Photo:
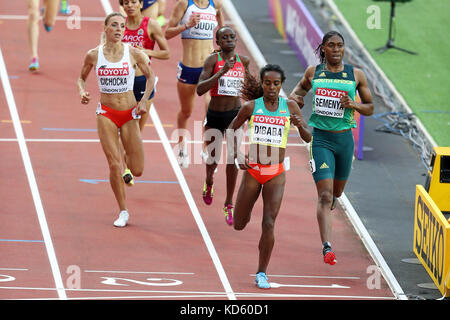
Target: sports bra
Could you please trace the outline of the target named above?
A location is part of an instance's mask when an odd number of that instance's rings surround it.
[[[255,100],[255,105],[253,113],[248,124],[250,135],[250,144],[256,144],[265,145],[273,147],[286,148],[290,127],[290,112],[285,98],[279,97],[278,109],[275,111],[269,111],[265,106],[263,98],[262,97]]]
[[[194,2],[194,0],[188,0],[188,5],[186,10],[182,18],[179,23],[181,25],[186,24],[189,20],[190,16],[194,13],[200,13],[200,19],[199,23],[195,26],[191,28],[184,30],[181,34],[181,38],[185,39],[209,40],[214,38],[214,30],[218,25],[216,14],[217,14],[214,4],[213,0],[209,0],[209,5],[205,8],[199,8]]]
[[[98,81],[98,85],[101,93],[106,93],[111,94],[118,93],[122,93],[133,90],[135,71],[131,64],[130,53],[130,49],[128,43],[123,43],[124,49],[122,59],[119,61],[114,63],[109,61],[104,57],[103,50],[103,45],[98,46],[98,56],[96,68],[96,73]]]

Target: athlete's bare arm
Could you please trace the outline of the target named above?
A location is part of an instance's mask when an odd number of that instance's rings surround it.
[[[178,0],[175,5],[170,17],[167,27],[164,34],[166,39],[170,39],[176,36],[181,33],[185,30],[195,26],[200,20],[200,15],[191,15],[189,21],[184,25],[178,25],[183,16],[187,8],[188,2],[187,0]]]
[[[149,60],[148,56],[144,54],[141,50],[130,46],[130,54],[132,58],[135,62],[138,68],[140,69],[147,80],[146,82],[146,86],[144,94],[139,102],[136,110],[138,114],[142,114],[146,113],[146,102],[150,96],[150,95],[154,88],[155,76],[153,71],[149,65]]]
[[[304,119],[300,109],[297,103],[293,100],[288,99],[287,102],[288,107],[290,112],[290,119],[291,123],[297,127],[299,131],[301,138],[307,143],[311,141],[311,137],[312,137],[310,130],[309,130],[306,122]]]
[[[83,65],[81,71],[80,75],[77,81],[77,85],[82,105],[83,104],[88,104],[91,99],[90,93],[86,91],[86,81],[88,76],[90,72],[97,62],[98,53],[98,49],[96,48],[88,51],[85,57]]]
[[[347,96],[343,96],[341,99],[341,103],[343,107],[347,108],[351,108],[357,111],[361,114],[365,116],[371,116],[374,110],[374,106],[372,102],[372,96],[368,84],[367,80],[364,73],[361,69],[354,68],[354,72],[356,83],[356,87],[360,97],[361,103],[352,100]]]
[[[170,52],[169,47],[167,41],[157,20],[150,19],[149,22],[147,31],[150,38],[154,40],[158,44],[159,50],[144,49],[144,52],[148,55],[157,59],[166,60],[170,58]]]
[[[297,84],[290,94],[288,99],[294,100],[298,104],[300,108],[303,108],[304,104],[303,98],[311,88],[312,86],[312,80],[314,76],[315,70],[315,66],[309,66],[306,70],[302,78]]]

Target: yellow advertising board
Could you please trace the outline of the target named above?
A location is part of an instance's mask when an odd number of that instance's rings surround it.
[[[414,252],[444,297],[450,297],[450,224],[437,206],[422,185],[416,185],[415,207],[414,230],[414,239],[413,248]]]

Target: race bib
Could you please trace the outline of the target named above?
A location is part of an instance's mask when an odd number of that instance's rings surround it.
[[[223,75],[225,76],[220,77],[218,83],[218,95],[235,96],[239,96],[242,83],[241,77],[237,77],[229,76]]]
[[[317,88],[315,94],[315,98],[314,105],[315,107],[314,112],[318,115],[339,118],[343,118],[344,114],[345,108],[341,106],[340,98],[348,93],[346,91],[324,88]]]
[[[212,38],[214,28],[215,29],[216,28],[218,24],[217,20],[216,15],[209,13],[200,12],[200,22],[196,25],[188,30],[190,31],[189,32],[192,37],[199,38]]]
[[[283,135],[285,127],[285,122],[290,120],[289,118],[283,117],[270,116],[262,115],[255,115],[253,119],[253,126],[251,134],[251,143],[263,144],[278,147],[285,147],[285,142],[283,139]]]

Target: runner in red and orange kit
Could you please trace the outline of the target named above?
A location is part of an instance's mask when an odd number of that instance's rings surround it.
[[[122,41],[142,50],[151,60],[152,56],[156,59],[166,60],[169,59],[170,53],[167,42],[157,21],[148,17],[142,16],[141,9],[143,4],[143,0],[119,0],[120,5],[122,6],[127,16],[124,35]],[[138,68],[136,72],[133,89],[136,100],[139,102],[142,98],[146,85],[146,78]],[[158,79],[156,76],[154,89],[146,103],[147,113],[143,114],[139,122],[140,130],[142,131],[148,118],[150,109],[156,89]],[[124,182],[130,186],[134,184],[133,176],[127,167],[123,175]],[[159,46],[159,50],[154,50],[155,44]],[[125,152],[122,152],[123,156],[126,157]],[[126,165],[126,159],[122,162]]]
[[[241,106],[240,97],[240,89],[249,65],[250,61],[248,57],[239,55],[235,53],[236,39],[236,33],[231,27],[225,26],[217,30],[216,35],[216,43],[220,46],[220,50],[210,55],[206,60],[201,74],[199,80],[197,92],[200,96],[210,90],[211,99],[208,108],[204,127],[205,131],[204,138],[207,149],[208,157],[206,163],[206,178],[203,189],[203,199],[206,204],[210,205],[213,199],[213,178],[214,172],[221,157],[223,136],[226,130],[239,111]],[[227,186],[227,193],[223,210],[227,224],[232,226],[233,222],[233,197],[238,171],[234,164],[233,152],[227,152],[226,172]]]

